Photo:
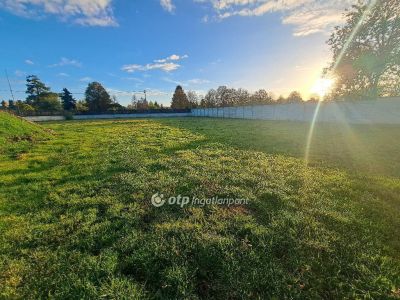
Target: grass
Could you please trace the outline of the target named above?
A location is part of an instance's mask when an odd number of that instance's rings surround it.
[[[349,171],[362,172],[368,174],[400,177],[400,163],[399,146],[400,134],[399,125],[372,124],[368,125],[355,125],[328,123],[321,123],[316,126],[311,144],[310,159],[313,165],[329,165],[335,167],[344,168]],[[304,158],[309,128],[309,124],[302,122],[274,121],[247,121],[231,119],[212,119],[202,118],[188,123],[186,119],[177,120],[165,120],[164,124],[174,126],[200,134],[206,134],[209,140],[220,142],[245,150],[254,150],[272,154],[282,154],[300,158]]]
[[[38,298],[133,299],[181,298],[190,299],[338,298],[395,299],[400,297],[400,244],[399,240],[400,180],[398,173],[397,139],[399,128],[387,126],[354,126],[344,129],[328,125],[319,126],[313,144],[310,167],[304,165],[304,138],[307,134],[307,127],[300,123],[233,120],[186,119],[110,121],[93,121],[48,123],[43,126],[54,133],[41,142],[31,143],[29,151],[21,156],[2,156],[0,162],[0,295],[4,298],[34,299]],[[217,196],[250,199],[249,205],[225,207],[216,205],[180,207],[169,205],[158,208],[151,206],[150,199],[156,191],[168,196],[182,194],[203,198]],[[19,147],[20,140],[11,138],[8,132],[6,148]],[[362,157],[354,157],[357,151]]]
[[[0,144],[3,145],[0,149],[0,156],[12,156],[15,158],[24,153],[31,147],[32,143],[45,139],[49,137],[49,132],[47,132],[41,127],[36,124],[15,116],[5,112],[0,111]]]

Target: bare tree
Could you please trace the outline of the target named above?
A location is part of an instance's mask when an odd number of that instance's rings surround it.
[[[194,91],[188,91],[187,96],[189,102],[190,108],[194,108],[198,107],[200,103],[199,102],[199,98],[198,94]]]

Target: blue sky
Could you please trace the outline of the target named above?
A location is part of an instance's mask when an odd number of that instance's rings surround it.
[[[168,105],[176,84],[182,84],[185,90],[194,90],[204,94],[210,88],[225,85],[253,90],[263,88],[277,95],[299,90],[306,96],[328,62],[330,54],[325,42],[332,27],[342,21],[341,13],[355,1],[296,0],[193,0],[0,0],[0,35],[2,39],[0,50],[0,99],[10,99],[10,94],[3,70],[7,69],[16,98],[24,100],[25,75],[36,74],[57,93],[65,86],[76,94],[76,98],[80,99],[89,81],[99,81],[123,104],[129,103],[133,91],[148,90],[149,98]]]

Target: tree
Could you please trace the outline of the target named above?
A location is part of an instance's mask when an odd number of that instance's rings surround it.
[[[63,109],[68,111],[76,109],[76,101],[73,97],[72,95],[67,88],[64,88],[62,93],[60,94],[61,102],[62,100]]]
[[[344,25],[335,29],[327,43],[333,52],[333,60],[326,72],[332,72],[337,80],[334,93],[337,97],[362,99],[363,98],[375,98],[379,96],[400,95],[400,0],[378,0],[362,4],[353,5],[351,10],[345,13],[346,21]]]
[[[2,100],[1,102],[1,106],[4,110],[5,109],[8,107],[8,103],[4,100]]]
[[[105,89],[100,83],[96,82],[93,82],[89,83],[85,93],[85,98],[88,108],[90,112],[96,112],[98,113],[105,112],[109,109],[112,102],[111,98],[107,91]]]
[[[190,105],[187,97],[183,89],[180,85],[178,85],[175,90],[172,100],[171,104],[171,108],[176,109],[186,109],[190,107]]]
[[[210,108],[217,107],[216,95],[217,93],[215,89],[210,89],[207,93],[204,98],[201,102],[201,106],[204,107]]]
[[[267,92],[263,89],[261,89],[252,94],[250,98],[250,102],[253,104],[270,104],[274,103],[272,96]]]
[[[137,109],[140,110],[147,110],[149,109],[149,105],[148,101],[144,98],[141,97],[137,102]]]
[[[76,102],[76,111],[79,112],[87,112],[89,110],[87,104],[87,102],[82,100],[80,100]]]
[[[235,101],[236,105],[241,105],[239,106],[246,105],[250,104],[250,93],[245,89],[240,88],[235,91]]]
[[[36,103],[35,108],[40,111],[46,111],[51,112],[60,111],[61,109],[61,103],[59,99],[59,95],[57,93],[47,92],[41,94]]]
[[[302,103],[303,101],[302,97],[300,93],[296,91],[292,91],[294,92],[291,92],[286,100],[287,103]]]
[[[207,106],[205,98],[202,98],[200,101],[199,107],[200,106],[202,108],[206,108]]]
[[[321,97],[317,94],[312,94],[307,102],[310,103],[319,103],[317,102],[321,101]]]
[[[126,108],[119,103],[118,104],[118,100],[116,95],[112,95],[111,98],[111,103],[108,108],[108,111],[115,113],[115,112],[122,111]]]
[[[18,112],[20,112],[24,114],[30,113],[35,111],[34,107],[20,100],[18,100],[15,105],[16,108]]]
[[[247,90],[239,88],[240,89],[229,88],[225,86],[220,86],[217,90],[214,89],[210,89],[198,105],[201,107],[211,107],[209,108],[218,107],[223,107],[241,105],[247,105],[251,103],[251,98],[250,94]]]
[[[159,109],[160,107],[159,105],[156,100],[154,103],[151,101],[149,101],[148,106],[149,109],[154,109],[152,110]]]
[[[37,106],[38,106],[38,102],[40,101],[40,97],[41,95],[49,92],[50,88],[45,85],[36,75],[30,75],[25,78],[27,82],[26,87],[27,87],[26,92],[28,95],[26,99],[26,103],[30,105]]]
[[[282,95],[280,95],[276,101],[277,103],[282,104],[286,103],[287,102],[286,98]]]
[[[229,103],[233,101],[229,100],[232,99],[233,95],[229,89],[225,86],[219,86],[216,91],[216,96],[215,94],[216,99],[216,103],[218,107],[225,107],[229,106]]]
[[[131,100],[131,104],[129,105],[128,106],[128,107],[133,109],[137,109],[137,103],[138,103],[136,95],[133,95]]]
[[[16,108],[14,100],[10,100],[9,99],[8,104],[9,109],[13,109],[12,110]]]
[[[187,97],[189,102],[190,108],[195,108],[199,106],[199,98],[198,94],[194,91],[190,91],[187,93]]]
[[[51,92],[49,87],[48,87],[35,75],[30,75],[26,77],[27,85],[26,94],[28,94],[26,100],[26,104],[32,107],[37,110],[42,111],[57,111],[61,109],[61,105],[60,103],[58,94]],[[20,104],[18,109],[22,110]],[[27,108],[26,110],[31,110]]]

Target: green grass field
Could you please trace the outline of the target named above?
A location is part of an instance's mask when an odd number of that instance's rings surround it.
[[[399,299],[400,290],[400,126],[342,126],[325,124],[317,126],[310,153],[310,164],[306,166],[303,157],[309,125],[301,123],[190,118],[157,120],[135,120],[44,123],[42,127],[0,114],[0,298],[33,299],[42,298],[73,299],[244,299],[356,298],[375,299]],[[233,206],[209,205],[203,206],[190,205],[183,207],[168,204],[158,209],[150,204],[151,196],[158,192],[166,196],[185,195],[206,198],[215,196],[250,199],[249,205]]]

